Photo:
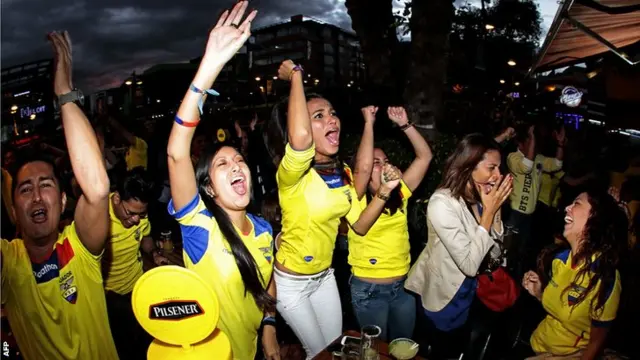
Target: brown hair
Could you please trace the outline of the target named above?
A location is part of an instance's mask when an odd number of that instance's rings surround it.
[[[457,198],[461,197],[467,201],[478,200],[475,191],[475,187],[473,188],[474,194],[468,194],[466,190],[472,174],[478,163],[482,161],[486,152],[490,150],[499,151],[499,145],[491,138],[478,133],[474,133],[466,136],[459,142],[455,150],[448,158],[445,167],[442,181],[438,188],[445,189],[449,189],[453,197]],[[469,198],[470,195],[476,197],[476,199]]]

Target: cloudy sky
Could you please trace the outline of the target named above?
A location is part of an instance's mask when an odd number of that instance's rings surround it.
[[[50,57],[52,52],[45,38],[48,31],[65,29],[69,31],[73,42],[76,85],[88,93],[93,91],[118,85],[134,70],[141,71],[156,63],[184,61],[201,54],[209,27],[216,22],[217,16],[224,7],[232,5],[233,1],[226,0],[1,0],[1,68]],[[351,30],[351,23],[344,4],[344,0],[253,0],[250,5],[260,10],[253,27],[258,27],[286,20],[292,15],[303,14]],[[558,6],[557,0],[537,0],[543,17],[545,35]],[[476,4],[478,0],[456,0],[456,4]],[[402,8],[401,2],[396,1],[397,8]]]

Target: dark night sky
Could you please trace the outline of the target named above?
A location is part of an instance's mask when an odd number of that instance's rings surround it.
[[[69,30],[73,43],[74,67],[74,84],[89,93],[95,90],[119,85],[134,69],[140,72],[156,63],[185,61],[201,55],[209,29],[214,23],[222,10],[233,5],[233,1],[225,0],[85,0],[81,1],[63,0],[2,0],[1,25],[1,58],[2,68],[53,56],[44,36],[52,30]],[[292,15],[301,14],[351,30],[351,23],[342,0],[252,0],[250,6],[258,9],[259,13],[253,27],[258,28],[266,25],[288,20]],[[555,0],[539,0],[546,29],[556,10]],[[402,4],[396,0],[396,7],[401,8]]]

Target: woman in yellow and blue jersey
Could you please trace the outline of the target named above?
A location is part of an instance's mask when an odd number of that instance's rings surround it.
[[[546,317],[538,326],[531,338],[531,346],[537,356],[530,359],[560,358],[590,360],[598,358],[602,354],[609,331],[616,317],[621,295],[621,283],[618,268],[621,256],[627,248],[627,229],[628,223],[625,213],[612,197],[604,192],[583,192],[565,210],[565,224],[563,234],[569,246],[561,250],[557,247],[545,250],[542,255],[541,265],[537,272],[530,271],[525,274],[522,283],[529,293],[539,300],[547,313]],[[548,273],[550,278],[544,279]],[[544,268],[550,264],[550,269]]]
[[[277,105],[267,126],[267,138],[274,161],[278,167],[276,177],[282,214],[282,233],[276,259],[274,274],[278,295],[278,310],[302,343],[309,360],[342,334],[342,313],[336,280],[330,265],[341,219],[348,213],[355,195],[349,168],[336,158],[339,147],[340,121],[330,103],[319,95],[304,95],[302,67],[288,60],[279,67],[279,78],[290,82],[291,88],[286,111]],[[391,191],[399,182],[399,171],[388,164],[383,171],[386,177],[376,197],[358,219],[349,224],[359,234],[365,234],[380,214]]]
[[[251,11],[242,22],[248,1],[239,1],[230,12],[225,11],[210,34],[206,50],[197,73],[177,113],[168,143],[168,160],[170,184],[172,199],[169,204],[169,211],[180,223],[184,247],[184,259],[186,267],[198,273],[214,290],[221,308],[218,326],[230,339],[234,360],[254,359],[256,353],[259,327],[263,327],[262,343],[265,356],[269,360],[280,359],[275,330],[275,285],[271,277],[273,266],[273,242],[271,226],[264,220],[245,211],[250,201],[251,175],[243,157],[234,147],[220,146],[206,151],[199,157],[195,172],[190,158],[190,146],[196,126],[202,113],[203,97],[207,94],[216,94],[210,87],[226,63],[240,48],[250,35],[250,25],[257,12]]]
[[[390,107],[387,112],[388,116],[406,135],[414,148],[416,157],[409,167],[404,173],[398,187],[392,191],[383,212],[365,236],[360,236],[351,229],[348,236],[349,252],[348,260],[353,274],[350,282],[352,303],[357,319],[361,326],[372,324],[379,326],[382,330],[382,336],[385,341],[403,337],[412,338],[415,321],[416,307],[415,298],[404,291],[404,281],[408,272],[411,260],[407,217],[407,207],[409,198],[424,178],[432,157],[432,153],[426,141],[408,119],[405,109],[401,107]],[[369,106],[362,109],[365,125],[357,156],[357,169],[364,171],[356,179],[355,183],[358,199],[354,200],[347,219],[356,219],[366,207],[380,187],[380,175],[383,166],[389,162],[383,150],[374,147],[374,139],[373,128],[377,107]]]

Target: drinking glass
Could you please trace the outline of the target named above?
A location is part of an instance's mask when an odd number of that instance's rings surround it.
[[[360,360],[379,360],[379,343],[381,332],[381,328],[375,325],[365,325],[361,330],[361,339]]]
[[[341,351],[337,351],[332,353],[333,360],[360,360],[360,347],[358,344],[348,343],[343,346]]]

